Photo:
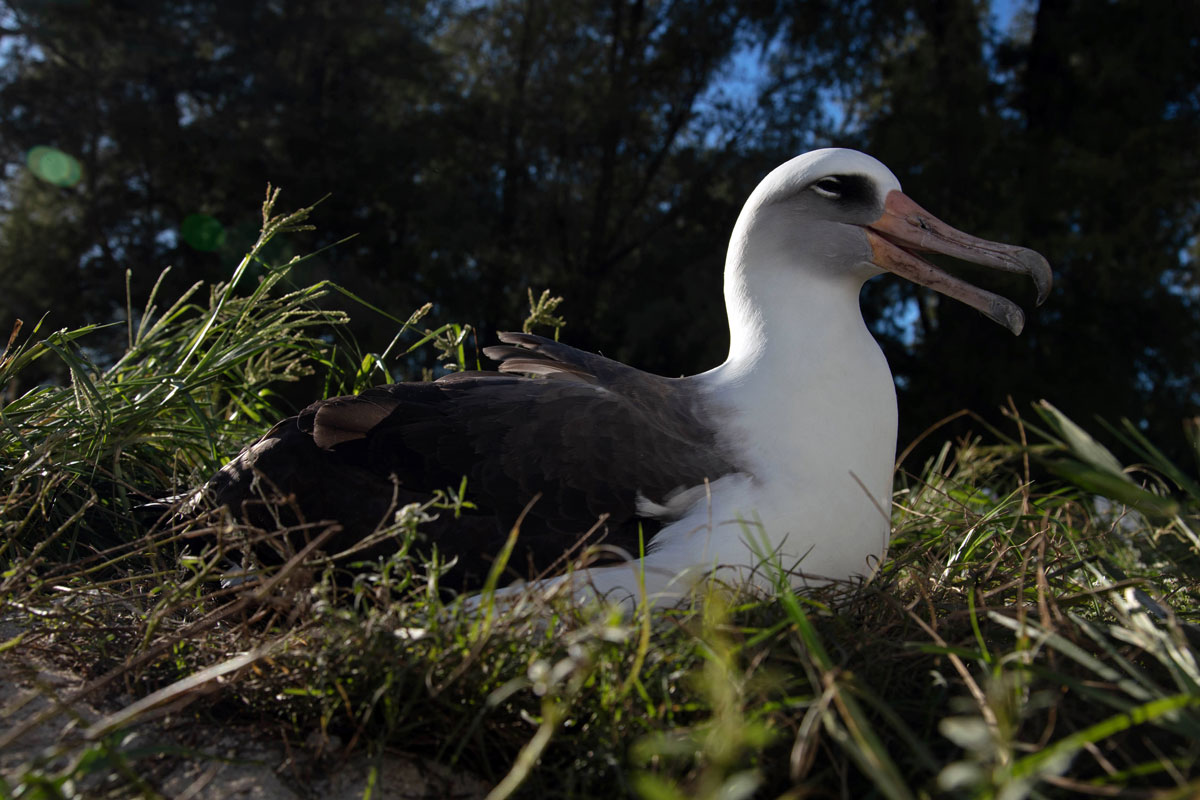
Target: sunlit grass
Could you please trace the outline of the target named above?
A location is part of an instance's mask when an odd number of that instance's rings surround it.
[[[982,440],[948,444],[927,465],[898,475],[892,552],[873,583],[761,598],[707,586],[690,608],[629,616],[603,608],[541,608],[532,616],[494,615],[484,624],[438,599],[436,566],[414,560],[407,547],[434,506],[406,509],[383,535],[397,540],[396,556],[336,566],[314,546],[243,583],[222,589],[220,555],[198,545],[197,532],[228,533],[232,524],[219,513],[184,522],[153,501],[193,486],[287,410],[277,393],[282,382],[306,379],[326,395],[402,377],[410,349],[431,343],[460,368],[467,363],[463,327],[417,328],[423,312],[397,322],[398,336],[382,353],[361,356],[337,334],[345,317],[318,304],[336,286],[290,287],[288,265],[264,265],[262,281],[248,286],[248,271],[270,239],[303,224],[305,214],[276,216],[267,202],[261,241],[225,285],[196,287],[176,302],[130,302],[127,353],[103,367],[85,357],[88,330],[16,333],[0,360],[0,393],[36,358],[59,358],[70,369],[70,385],[36,387],[6,400],[0,413],[0,618],[21,632],[0,645],[8,659],[41,658],[81,672],[89,681],[47,714],[67,714],[73,702],[127,694],[130,699],[0,785],[25,797],[71,796],[81,791],[150,796],[174,752],[128,745],[127,732],[151,724],[252,722],[298,749],[316,733],[339,756],[400,750],[478,774],[501,796],[695,798],[838,796],[861,797],[1190,796],[1200,790],[1200,676],[1195,655],[1200,588],[1194,521],[1200,498],[1192,473],[1169,462],[1133,429],[1117,428],[1143,466],[1131,470],[1049,405]],[[0,744],[18,741],[26,728],[3,723]],[[1097,492],[1120,501],[1103,510]]]

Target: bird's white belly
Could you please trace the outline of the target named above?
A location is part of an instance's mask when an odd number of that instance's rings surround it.
[[[663,527],[651,542],[647,556],[624,564],[587,569],[538,583],[548,592],[566,591],[582,604],[599,595],[632,608],[645,599],[652,605],[672,605],[687,597],[694,586],[711,574],[727,584],[773,590],[782,571],[794,588],[872,574],[884,557],[890,532],[888,517],[892,454],[890,450],[857,470],[839,461],[819,476],[797,474],[765,484],[744,473],[731,474],[711,483],[681,518]],[[504,602],[513,602],[528,590],[514,585],[497,594]],[[473,609],[480,601],[474,597],[467,602]]]
[[[662,529],[654,539],[646,566],[672,575],[686,571],[699,576],[717,569],[720,576],[734,583],[752,582],[766,588],[774,582],[780,568],[788,574],[794,587],[822,579],[843,580],[857,575],[869,577],[884,556],[890,532],[887,508],[891,502],[878,474],[859,475],[851,470],[832,468],[822,481],[779,482],[767,487],[742,474],[728,476],[712,484],[711,491],[682,518]]]

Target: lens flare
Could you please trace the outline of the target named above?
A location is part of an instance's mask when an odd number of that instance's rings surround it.
[[[195,213],[186,217],[181,225],[180,234],[183,240],[194,249],[205,252],[210,252],[218,249],[225,241],[226,233],[223,225],[215,218],[207,214]]]
[[[64,187],[70,187],[78,183],[82,175],[82,170],[80,162],[70,155],[56,148],[45,146],[38,146],[31,149],[27,155],[27,165],[33,174],[40,179],[57,186]]]

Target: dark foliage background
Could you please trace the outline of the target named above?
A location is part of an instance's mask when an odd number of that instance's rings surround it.
[[[837,144],[870,151],[894,169],[910,195],[947,221],[970,232],[1034,247],[1049,257],[1058,278],[1053,295],[1017,339],[954,303],[887,277],[867,285],[864,310],[884,345],[901,387],[902,444],[938,418],[963,407],[990,414],[1011,393],[1019,404],[1044,396],[1076,418],[1130,416],[1171,447],[1183,417],[1196,413],[1200,346],[1197,222],[1200,217],[1200,3],[1033,0],[996,10],[977,0],[853,0],[655,2],[651,0],[329,1],[132,0],[109,2],[0,2],[0,331],[49,312],[48,329],[123,318],[128,268],[136,307],[167,264],[169,291],[227,275],[253,239],[265,184],[280,185],[293,206],[329,195],[317,212],[318,231],[291,240],[299,252],[337,244],[303,265],[302,279],[329,277],[398,315],[432,300],[437,321],[470,321],[484,341],[523,318],[526,286],[565,295],[566,340],[666,375],[712,367],[727,347],[719,285],[725,244],[741,202],[768,168],[810,147]],[[50,146],[79,161],[79,174],[47,182],[30,152]],[[364,347],[382,349],[395,326],[358,308],[353,329]],[[220,222],[207,239],[186,235],[184,221],[198,213]],[[992,283],[1029,306],[1027,286]]]

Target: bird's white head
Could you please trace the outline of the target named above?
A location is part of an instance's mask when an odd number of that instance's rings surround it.
[[[869,247],[861,229],[879,217],[887,193],[900,190],[900,183],[887,167],[870,156],[853,150],[831,148],[808,152],[777,167],[762,180],[745,203],[734,230],[727,266],[735,270],[768,270],[774,267],[784,268],[794,276],[797,268],[803,270],[805,281],[826,278],[864,281],[881,270],[871,262]]]
[[[937,252],[996,269],[1029,275],[1037,286],[1039,304],[1049,292],[1052,274],[1044,258],[1029,249],[979,239],[948,226],[905,196],[895,175],[875,158],[853,150],[833,148],[809,152],[784,163],[767,175],[749,197],[735,225],[726,262],[725,292],[731,327],[731,359],[759,352],[772,338],[785,338],[801,328],[812,332],[823,310],[835,307],[843,319],[847,303],[856,305],[862,282],[886,270],[970,305],[1016,334],[1025,322],[1020,308],[1006,299],[954,277],[926,262],[917,252]],[[808,316],[801,326],[792,319]]]

